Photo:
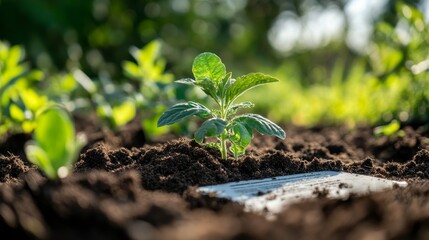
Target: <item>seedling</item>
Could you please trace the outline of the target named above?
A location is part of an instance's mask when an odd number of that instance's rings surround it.
[[[75,129],[71,119],[66,111],[56,106],[47,108],[36,117],[36,126],[33,138],[34,140],[27,143],[25,150],[28,159],[33,163],[38,166],[41,170],[45,172],[46,176],[51,179],[63,178],[68,175],[77,156],[80,150],[86,141],[85,137],[82,135],[75,137]]]
[[[33,130],[35,123],[34,119],[36,112],[45,107],[48,102],[47,97],[39,94],[35,88],[35,84],[43,78],[43,72],[36,70],[29,70],[28,65],[22,62],[25,56],[24,49],[18,46],[10,46],[5,42],[0,41],[0,139],[6,133],[29,133]]]
[[[388,124],[376,127],[374,130],[374,135],[378,137],[383,136],[388,136],[386,137],[395,136],[399,136],[401,137],[405,135],[404,131],[399,129],[401,126],[399,121],[394,119]]]
[[[175,93],[176,89],[169,83],[174,79],[172,74],[166,72],[166,60],[161,56],[162,42],[158,40],[153,40],[142,48],[133,47],[129,49],[134,61],[125,61],[123,64],[123,69],[126,76],[133,80],[132,82],[139,90],[135,96],[137,108],[141,110],[142,125],[146,135],[150,138],[167,132],[169,129],[160,129],[155,126],[160,116],[166,109],[165,105],[175,101]]]
[[[238,109],[243,108],[250,108],[254,106],[252,102],[243,102],[234,104],[235,100],[246,91],[257,86],[278,81],[276,78],[260,73],[252,73],[238,77],[237,79],[232,79],[232,73],[227,73],[225,66],[217,55],[210,53],[202,53],[195,58],[192,69],[195,79],[188,78],[175,81],[179,83],[193,85],[198,87],[217,103],[217,109],[210,109],[202,104],[191,101],[174,105],[161,115],[158,121],[158,127],[172,124],[181,120],[195,115],[203,119],[207,119],[194,134],[195,140],[200,143],[207,137],[216,137],[219,141],[215,146],[220,149],[222,158],[227,159],[227,142],[229,142],[230,150],[236,159],[241,155],[245,153],[245,149],[250,143],[252,139],[254,129],[261,133],[276,136],[284,140],[286,135],[284,131],[274,123],[267,119],[259,115],[250,113],[241,115],[235,115]]]

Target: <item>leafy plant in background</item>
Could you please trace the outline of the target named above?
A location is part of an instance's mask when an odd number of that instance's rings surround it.
[[[427,124],[429,120],[429,60],[427,52],[427,47],[429,44],[429,30],[426,21],[422,12],[411,4],[408,4],[402,1],[397,1],[394,6],[396,15],[393,20],[380,22],[376,25],[376,29],[374,38],[373,53],[369,56],[369,60],[372,72],[375,75],[383,82],[390,84],[389,89],[395,89],[401,92],[401,97],[398,99],[395,111],[392,111],[392,117],[401,121],[406,121],[419,124],[423,123]],[[392,79],[396,79],[397,84],[391,84]]]
[[[98,117],[111,129],[116,130],[130,121],[136,116],[136,104],[134,98],[127,96],[132,94],[132,90],[126,86],[121,86],[112,82],[107,75],[101,74],[99,80],[101,86],[97,85],[84,73],[80,70],[74,70],[73,75],[76,80],[85,90],[89,96],[90,108],[94,109]],[[77,101],[86,102],[85,97],[80,99],[75,99],[74,104],[83,108],[88,104],[77,103]]]
[[[81,149],[86,141],[84,135],[75,136],[75,130],[73,122],[67,112],[58,106],[51,106],[37,115],[36,120],[37,125],[34,132],[33,140],[27,143],[25,150],[27,156],[30,161],[41,169],[49,179],[54,179],[66,177],[69,173]]]
[[[30,71],[27,65],[22,62],[25,56],[24,51],[20,46],[13,46],[11,47],[5,42],[0,41],[0,137],[6,133],[6,132],[17,133],[23,132],[28,133],[33,130],[35,125],[34,120],[36,113],[48,104],[48,98],[45,96],[39,95],[35,85],[43,78],[43,74],[41,71],[35,70]]]
[[[276,136],[282,139],[285,139],[285,132],[278,126],[269,120],[257,114],[251,114],[235,115],[238,109],[243,108],[250,108],[254,105],[250,102],[243,102],[234,104],[235,100],[246,91],[257,86],[278,81],[278,80],[270,76],[259,73],[252,73],[238,77],[237,79],[232,79],[232,73],[227,73],[225,66],[217,55],[210,53],[202,53],[195,58],[192,69],[195,79],[186,78],[175,82],[193,85],[200,88],[216,102],[218,109],[210,109],[203,105],[192,101],[177,104],[171,107],[161,115],[158,122],[158,126],[169,125],[191,116],[197,116],[204,119],[207,119],[195,133],[195,140],[201,143],[207,137],[217,137],[219,141],[216,145],[220,150],[223,159],[227,158],[227,141],[230,141],[230,149],[236,159],[240,155],[244,154],[246,148],[250,143],[252,139],[254,129],[261,133]]]
[[[398,1],[393,4],[395,11],[389,20],[379,20],[375,25],[374,35],[369,43],[367,52],[350,62],[344,57],[336,59],[332,68],[317,65],[313,66],[312,74],[315,78],[311,85],[304,85],[305,76],[299,71],[300,67],[294,60],[288,61],[269,73],[276,77],[288,79],[275,86],[267,86],[268,91],[255,91],[253,96],[257,105],[256,111],[265,112],[270,109],[269,113],[274,119],[291,122],[295,124],[308,126],[320,124],[344,124],[353,127],[359,124],[384,125],[395,119],[399,121],[420,126],[429,122],[429,61],[427,50],[429,43],[429,29],[421,12],[411,5]],[[282,102],[285,89],[294,89],[288,92],[288,99]],[[277,107],[270,107],[274,101],[278,102]]]
[[[54,102],[59,103],[65,107],[69,111],[74,111],[79,108],[81,108],[82,103],[76,95],[79,84],[74,77],[72,73],[55,73],[47,76],[40,86],[40,91],[42,95],[48,96],[49,99]]]
[[[146,134],[150,137],[164,133],[168,131],[168,129],[161,129],[157,128],[156,123],[159,117],[166,109],[166,105],[167,105],[175,101],[175,88],[170,84],[173,79],[173,75],[171,74],[165,73],[166,61],[160,57],[161,47],[161,43],[159,40],[155,40],[140,49],[133,46],[129,51],[136,62],[126,61],[123,64],[124,74],[134,80],[139,90],[135,97],[138,109],[141,109],[142,121],[142,125]]]

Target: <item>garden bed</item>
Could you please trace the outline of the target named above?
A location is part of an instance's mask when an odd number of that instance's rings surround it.
[[[285,128],[288,134],[286,140],[257,135],[245,155],[236,161],[231,157],[226,160],[221,159],[220,152],[200,145],[191,139],[172,137],[149,143],[145,143],[144,134],[131,124],[118,134],[96,131],[81,119],[77,124],[78,128],[89,134],[90,145],[84,149],[74,168],[74,174],[63,180],[55,182],[45,179],[36,168],[27,161],[23,153],[24,143],[30,138],[26,135],[12,136],[0,145],[0,233],[11,239],[35,238],[46,239],[265,239],[429,239],[429,135],[418,129],[405,127],[403,137],[374,137],[371,128],[363,127],[352,130],[340,127],[325,127],[308,129],[291,126]],[[330,199],[319,193],[317,199],[307,200],[291,205],[272,220],[268,220],[263,216],[245,211],[241,205],[213,196],[201,196],[194,187],[242,180],[255,179],[323,170],[333,170],[407,181],[410,186],[362,196],[354,196],[341,200]]]

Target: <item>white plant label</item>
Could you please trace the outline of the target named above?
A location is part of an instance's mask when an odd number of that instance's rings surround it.
[[[224,184],[207,186],[200,187],[198,190],[203,193],[210,193],[215,192],[220,197],[229,199],[244,204],[246,210],[251,211],[264,213],[272,215],[281,211],[287,205],[304,199],[315,198],[318,194],[322,194],[329,198],[346,198],[351,194],[362,195],[371,192],[379,191],[392,188],[396,185],[403,187],[407,186],[407,183],[402,181],[395,181],[363,175],[332,171],[321,171],[317,172],[299,174],[254,180],[234,182]]]

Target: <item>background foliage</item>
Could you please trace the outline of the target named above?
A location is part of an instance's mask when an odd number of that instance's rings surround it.
[[[111,103],[107,98],[102,101],[112,107],[132,100],[134,108],[142,103],[139,97],[154,94],[145,92],[145,84],[155,81],[155,89],[165,90],[164,84],[175,79],[191,76],[190,67],[193,59],[200,52],[208,51],[217,53],[236,74],[259,71],[271,74],[280,79],[281,83],[244,96],[256,102],[256,110],[275,120],[305,125],[343,123],[353,126],[359,123],[382,124],[397,118],[400,122],[428,123],[428,40],[427,19],[422,13],[429,5],[426,1],[396,1],[322,0],[290,1],[268,0],[178,0],[144,1],[100,0],[84,1],[0,0],[0,39],[9,42],[11,46],[21,45],[22,55],[16,65],[21,64],[25,53],[28,70],[37,69],[43,71],[43,79],[36,84],[38,94],[42,92],[52,100],[73,103],[74,109],[91,109],[91,105],[97,105],[77,80],[75,71],[80,70],[92,81],[106,92],[106,78],[121,96]],[[131,52],[141,49],[155,39],[162,45],[159,55],[163,66],[156,79],[147,79],[132,72],[133,64],[142,64]],[[162,105],[171,105],[175,100],[201,98],[201,94],[175,86],[171,94],[160,99],[151,96],[151,103],[145,102],[146,106],[158,105],[158,112],[162,112]],[[1,59],[0,74],[5,72],[4,62],[12,60]],[[136,113],[144,118],[154,118],[152,114]],[[7,80],[2,79],[2,88]]]

